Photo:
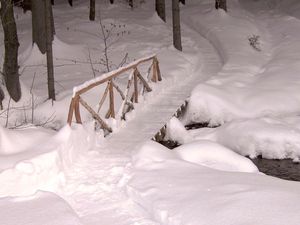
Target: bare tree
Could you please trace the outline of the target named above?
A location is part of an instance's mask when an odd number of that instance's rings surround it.
[[[220,8],[226,11],[227,11],[227,7],[226,0],[216,0],[215,3],[215,8],[218,9]]]
[[[90,0],[90,8],[89,19],[92,21],[96,20],[95,19],[95,0]]]
[[[180,19],[180,15],[179,0],[172,0],[172,14],[173,32],[173,44],[175,48],[181,51],[182,51],[181,36]]]
[[[3,110],[3,106],[2,101],[3,101],[5,96],[3,91],[0,85],[0,110]]]
[[[50,0],[46,0],[44,1],[45,5],[45,17],[46,43],[47,63],[48,92],[48,95],[49,99],[55,100],[55,82],[54,78],[53,59],[52,45],[53,37],[53,19],[52,6]]]
[[[17,29],[14,16],[13,5],[11,0],[1,0],[1,7],[0,12],[2,25],[4,33],[4,40],[5,50],[3,68],[3,72],[5,83],[7,89],[9,94],[14,101],[19,101],[21,97],[21,91],[19,79],[18,53],[19,43],[17,33]],[[1,95],[3,95],[3,91],[2,93]]]
[[[53,62],[52,41],[54,40],[54,36],[55,32],[53,14],[52,9],[51,0],[31,0],[32,18],[32,38],[33,42],[37,45],[42,54],[46,53],[47,57],[47,65],[48,91],[48,95],[49,99],[55,100],[55,94],[54,75]]]
[[[165,22],[166,22],[166,18],[165,7],[165,0],[156,0],[155,3],[156,11],[159,17]]]

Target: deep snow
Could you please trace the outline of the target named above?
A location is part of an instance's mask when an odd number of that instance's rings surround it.
[[[74,87],[95,78],[89,61],[90,56],[97,76],[106,70],[98,63],[103,52],[99,23],[87,21],[88,7],[85,1],[76,1],[72,9],[63,1],[57,1],[54,10],[57,37],[54,44],[57,102],[47,101],[45,59],[31,43],[30,13],[24,14],[17,8],[16,15],[21,44],[20,49],[20,66],[23,95],[19,104],[6,98],[4,102],[5,109],[0,112],[0,185],[0,215],[6,225],[20,224],[20,219],[25,224],[111,224],[126,225],[203,224],[222,225],[226,224],[299,225],[299,183],[281,180],[261,174],[253,163],[242,155],[299,159],[299,73],[298,61],[300,4],[296,1],[264,0],[228,0],[228,13],[214,10],[213,0],[189,0],[185,6],[181,6],[183,43],[183,54],[172,48],[172,34],[170,18],[170,2],[167,1],[168,22],[164,24],[154,12],[153,1],[147,1],[132,10],[121,1],[112,6],[104,2],[100,7],[103,23],[108,24],[126,25],[125,30],[129,32],[114,44],[109,53],[115,67],[128,52],[129,58],[128,63],[148,55],[157,54],[165,81],[158,86],[152,96],[182,80],[182,76],[201,75],[205,80],[192,91],[186,115],[180,121],[174,118],[168,124],[168,137],[185,144],[172,151],[152,141],[124,152],[115,152],[105,148],[105,139],[94,131],[92,121],[82,125],[65,126],[68,107]],[[205,36],[216,50],[216,56],[223,65],[222,69],[211,77],[199,72],[203,67],[203,54],[199,35]],[[196,131],[186,131],[183,125],[192,122],[208,122],[212,125],[222,125],[217,128],[209,128]],[[96,91],[85,96],[96,108],[99,95]],[[258,34],[257,50],[251,47],[248,39]],[[84,120],[89,121],[91,117],[83,113]],[[126,85],[126,79],[120,79],[120,85]],[[147,106],[147,99],[141,104]]]

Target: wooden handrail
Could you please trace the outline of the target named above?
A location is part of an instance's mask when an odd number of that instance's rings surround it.
[[[134,62],[126,66],[110,72],[103,75],[97,79],[93,79],[92,81],[95,80],[95,82],[93,82],[90,84],[86,84],[87,82],[80,86],[76,89],[73,91],[80,95],[93,88],[97,86],[122,74],[132,69],[137,68],[137,66],[143,63],[148,61],[153,60],[153,62],[157,62],[158,61],[155,55],[149,57],[134,61]]]
[[[110,72],[92,80],[88,81],[81,85],[74,87],[73,92],[73,96],[70,104],[67,123],[71,125],[73,118],[73,114],[75,117],[76,123],[82,123],[79,106],[82,105],[92,116],[96,121],[98,121],[102,128],[112,133],[112,129],[98,114],[102,107],[108,95],[109,99],[109,106],[108,110],[106,114],[106,118],[113,117],[111,118],[116,118],[115,107],[115,99],[114,88],[119,93],[123,101],[119,110],[117,114],[118,118],[125,119],[125,113],[129,111],[134,108],[133,102],[138,103],[139,99],[139,84],[143,85],[142,94],[145,90],[148,92],[152,91],[150,86],[146,79],[142,76],[138,70],[138,66],[143,63],[150,61],[152,61],[151,65],[148,71],[148,74],[152,68],[152,75],[149,79],[153,82],[161,81],[162,79],[157,58],[155,55],[147,57],[137,60],[130,64],[126,66]],[[95,87],[105,83],[107,83],[106,87],[102,96],[99,102],[97,113],[89,106],[87,102],[82,99],[81,95],[85,93]],[[115,78],[128,71],[132,71],[129,76],[127,86],[124,93],[114,81]],[[132,82],[133,84],[133,91],[131,95],[131,86]]]

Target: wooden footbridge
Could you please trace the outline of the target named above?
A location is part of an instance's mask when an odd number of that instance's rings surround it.
[[[100,224],[104,221],[114,220],[111,224],[125,225],[134,216],[127,212],[127,205],[120,206],[119,199],[125,197],[122,188],[122,183],[126,181],[126,171],[132,163],[132,153],[144,142],[160,135],[160,131],[185,102],[194,87],[199,83],[216,74],[222,65],[219,57],[212,45],[206,39],[199,37],[199,46],[201,46],[201,61],[197,62],[200,66],[194,71],[176,78],[172,85],[168,85],[168,80],[160,73],[159,60],[155,55],[138,60],[127,66],[94,79],[74,88],[68,119],[69,124],[74,122],[83,123],[88,119],[94,119],[99,127],[106,131],[106,136],[99,145],[95,145],[85,156],[83,160],[68,173],[66,192],[76,210],[83,213],[83,221],[87,220],[87,224]],[[105,215],[112,215],[121,210],[125,213],[116,223],[115,218],[105,217]],[[86,196],[84,207],[98,209],[94,212],[84,213],[86,211],[82,207],[82,196]],[[68,184],[71,190],[78,186],[78,191],[68,193]],[[89,189],[89,184],[93,186],[92,197]],[[115,122],[120,122],[119,128],[115,129]],[[94,193],[98,193],[100,198],[94,199]],[[95,102],[95,96],[99,98]],[[91,95],[94,96],[91,102]]]
[[[70,105],[68,119],[69,125],[73,122],[79,123],[83,123],[80,106],[86,110],[95,121],[98,127],[105,131],[106,139],[102,148],[120,150],[133,150],[142,143],[153,138],[160,139],[164,130],[166,124],[175,114],[175,116],[182,111],[192,90],[196,85],[210,76],[215,74],[220,69],[220,62],[212,48],[208,43],[207,48],[203,48],[204,63],[199,74],[195,73],[194,75],[185,77],[179,82],[172,86],[163,85],[164,88],[158,88],[157,93],[146,101],[142,107],[138,107],[139,101],[143,96],[152,91],[153,87],[162,81],[161,73],[157,56],[153,55],[136,61],[126,66],[110,72],[74,88],[73,93],[73,97]],[[102,90],[102,95],[97,106],[93,106],[85,100],[83,96],[94,88],[98,88]],[[134,118],[125,122],[125,126],[115,131],[111,124],[112,121],[123,121],[127,119],[126,115],[136,108]],[[144,74],[140,72],[140,67],[144,67]],[[123,85],[118,83],[122,76]],[[124,76],[127,80],[127,85],[124,84]],[[145,63],[149,68],[145,70]]]

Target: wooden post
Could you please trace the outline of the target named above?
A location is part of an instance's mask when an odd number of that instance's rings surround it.
[[[154,59],[154,63],[156,64],[156,68],[157,72],[156,70],[157,80],[160,81],[162,80],[160,69],[159,66],[159,63],[156,57]]]
[[[97,112],[99,113],[102,106],[103,105],[109,90],[109,85],[111,84],[108,83],[105,90],[103,95],[99,103]]]
[[[67,122],[70,126],[71,125],[74,111],[74,98],[72,98],[69,108],[68,118]]]
[[[80,116],[79,101],[79,97],[80,99],[79,95],[76,95],[74,98],[74,105],[75,115],[76,123],[78,123],[82,124],[81,116]]]
[[[152,67],[153,72],[152,79],[151,80],[156,83],[157,81],[157,64],[155,62],[155,57],[153,60],[153,69]]]
[[[96,119],[100,124],[102,128],[108,130],[106,131],[112,132],[112,129],[103,121],[105,120],[102,120],[100,116],[87,104],[82,98],[78,97],[78,103],[79,101],[82,105],[84,107],[88,110],[87,111],[91,113],[94,119]]]
[[[109,82],[109,98],[110,102],[109,100],[110,104],[110,116],[113,118],[115,118],[115,114],[114,103],[114,99],[113,84],[111,79]]]
[[[138,103],[138,81],[137,83],[138,79],[138,75],[137,74],[139,73],[136,67],[134,70],[134,102],[137,103]]]
[[[137,77],[140,79],[144,86],[147,91],[147,92],[151,92],[152,90],[148,83],[146,81],[138,71],[137,72]]]

